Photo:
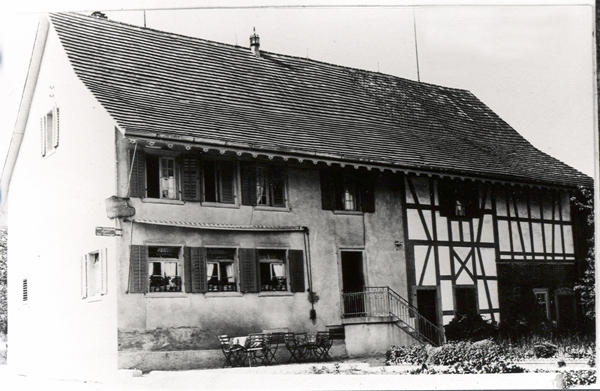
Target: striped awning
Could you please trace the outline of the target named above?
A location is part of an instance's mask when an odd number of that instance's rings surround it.
[[[136,218],[128,220],[136,223],[152,225],[157,225],[190,228],[204,230],[238,231],[261,232],[298,232],[305,231],[307,227],[299,226],[282,226],[260,225],[245,225],[221,224],[201,222],[185,221],[160,220]]]

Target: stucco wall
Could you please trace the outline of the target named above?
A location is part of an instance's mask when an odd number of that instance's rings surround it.
[[[117,329],[116,324],[116,241],[112,238],[95,237],[94,226],[110,226],[114,223],[106,218],[104,199],[115,192],[115,164],[114,123],[102,107],[93,98],[76,77],[51,27],[29,118],[11,184],[8,202],[9,315],[10,323],[8,364],[18,372],[46,372],[59,376],[66,373],[85,373],[116,368]],[[80,259],[85,253],[106,248],[108,259],[108,294],[97,300],[82,300],[80,286]],[[52,108],[55,103],[60,108],[60,143],[55,152],[43,158],[40,151],[40,117]],[[28,279],[29,301],[22,303],[22,278]]]
[[[266,329],[285,327],[292,331],[309,331],[324,330],[326,325],[341,325],[340,304],[341,275],[340,249],[365,249],[364,264],[366,285],[386,285],[406,296],[405,262],[403,248],[395,246],[394,241],[403,242],[399,177],[377,174],[376,213],[341,213],[323,210],[321,206],[319,171],[313,166],[289,166],[288,177],[289,211],[269,211],[247,206],[235,208],[209,207],[192,202],[179,205],[144,202],[138,198],[132,198],[131,203],[136,209],[135,218],[194,221],[209,223],[308,226],[310,234],[310,254],[312,266],[313,290],[320,296],[315,306],[317,317],[314,325],[309,318],[310,304],[306,292],[273,296],[262,293],[152,294],[127,294],[130,244],[164,243],[191,246],[224,246],[305,249],[303,233],[247,233],[203,231],[193,229],[156,226],[134,223],[134,230],[131,236],[131,223],[126,223],[120,250],[119,323],[121,349],[141,349],[129,337],[141,331],[156,332],[157,328],[192,327],[195,336],[188,344],[197,348],[214,348],[218,346],[216,336],[220,334],[241,335]],[[177,344],[184,349],[185,345],[179,338]]]

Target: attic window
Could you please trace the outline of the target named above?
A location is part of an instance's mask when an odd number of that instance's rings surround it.
[[[451,180],[443,180],[439,182],[438,191],[440,203],[440,215],[453,219],[467,219],[480,216],[481,212],[479,204],[479,190],[476,184],[470,182]]]
[[[58,147],[59,139],[59,109],[56,107],[40,117],[41,155],[46,156],[50,154]]]

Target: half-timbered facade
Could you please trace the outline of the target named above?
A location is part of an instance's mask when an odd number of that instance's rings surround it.
[[[24,372],[33,367],[53,371],[104,368],[177,369],[221,365],[218,334],[234,336],[270,330],[310,331],[331,330],[339,339],[331,350],[334,356],[380,353],[391,344],[442,343],[444,328],[457,314],[475,312],[496,324],[512,316],[525,301],[545,311],[547,319],[565,327],[573,312],[572,287],[579,255],[569,198],[579,185],[591,186],[591,178],[536,149],[470,92],[312,60],[262,51],[255,36],[249,49],[76,14],[54,14],[40,23],[22,103],[2,180],[2,200],[8,204],[9,240],[10,364]],[[39,216],[35,225],[23,216]]]

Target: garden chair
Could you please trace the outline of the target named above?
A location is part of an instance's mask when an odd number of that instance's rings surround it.
[[[332,358],[329,354],[329,350],[331,349],[333,342],[330,336],[328,331],[320,331],[322,332],[317,332],[316,337],[316,347],[317,347],[316,351],[318,356],[317,359],[320,360],[328,360]]]
[[[276,353],[280,344],[282,344],[285,342],[284,338],[285,332],[276,332],[270,333],[265,335],[265,342],[267,346],[266,357],[266,364],[270,364],[276,362]]]
[[[259,333],[254,334],[249,334],[246,344],[246,353],[248,360],[248,365],[251,366],[259,360],[261,364],[266,364],[268,360],[269,354],[269,348],[266,342],[265,334]]]
[[[230,366],[232,367],[242,365],[244,360],[245,352],[245,348],[241,346],[237,345],[231,345],[230,338],[226,335],[219,335],[218,337],[220,344],[221,348],[225,358],[223,367]]]
[[[301,362],[304,357],[306,346],[306,340],[298,339],[296,334],[290,332],[284,334],[284,342],[287,349],[290,353],[290,358],[288,359],[288,363],[294,361]]]

